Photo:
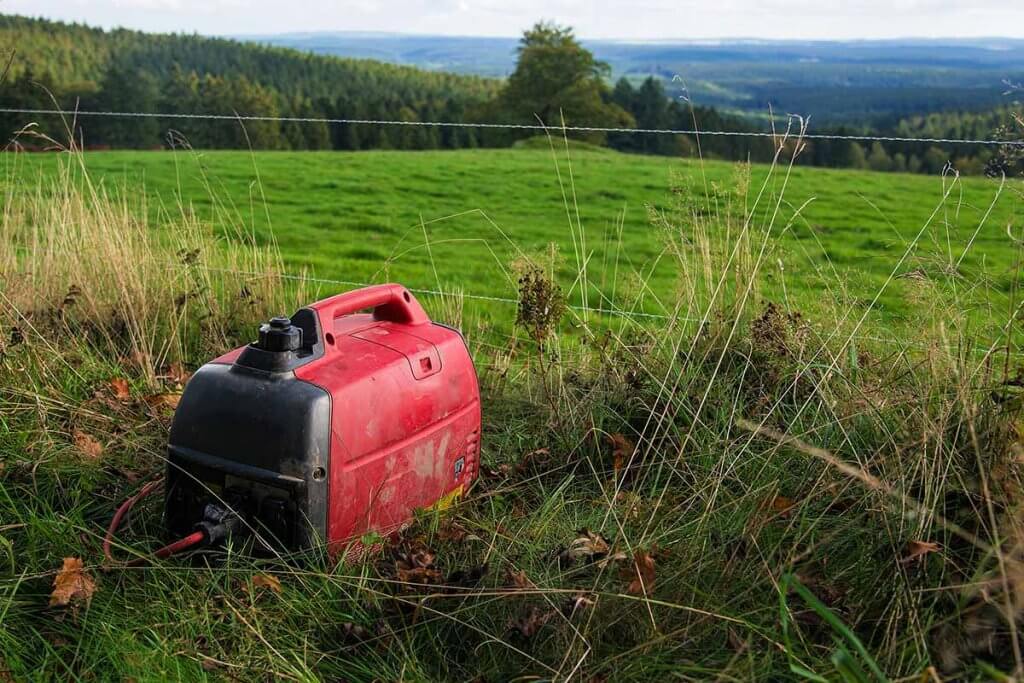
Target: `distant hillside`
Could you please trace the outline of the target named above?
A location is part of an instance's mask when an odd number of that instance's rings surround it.
[[[612,66],[614,80],[624,75],[637,83],[650,75],[661,78],[672,95],[683,95],[682,82],[698,104],[762,116],[770,105],[777,111],[809,115],[822,124],[860,125],[894,121],[910,115],[953,109],[983,109],[1001,104],[1005,80],[1024,81],[1024,40],[907,40],[829,42],[825,41],[783,41],[657,42],[583,41],[585,46]],[[326,54],[370,58],[434,70],[493,76],[506,76],[514,66],[517,41],[512,38],[448,37],[334,32],[239,37],[243,39]]]
[[[253,113],[269,115],[417,120],[461,119],[466,108],[490,98],[498,86],[494,80],[383,63],[302,53],[286,48],[262,46],[227,39],[173,34],[151,34],[126,30],[107,31],[80,25],[0,14],[0,44],[14,51],[14,59],[0,94],[5,105],[51,107],[50,90],[63,105],[139,111]],[[258,146],[319,147],[331,135],[356,136],[363,132],[312,126],[252,124],[249,131]],[[87,124],[87,140],[99,144],[149,146],[161,143],[160,129],[149,122],[133,122],[129,136],[110,129],[110,122],[92,121]],[[177,124],[195,143],[214,146],[234,146],[237,125],[181,124]],[[348,144],[348,148],[391,146],[387,131],[369,131],[375,139]],[[5,133],[28,121],[25,117],[7,117],[0,121]],[[393,141],[423,146],[439,146],[439,141],[427,139]]]
[[[504,81],[363,59],[323,55],[229,39],[97,29],[79,25],[0,15],[0,41],[14,50],[13,61],[0,90],[0,107],[50,109],[55,101],[66,109],[181,114],[249,115],[314,119],[377,119],[401,122],[534,123],[534,111],[516,111],[498,96]],[[758,73],[789,74],[786,87],[775,86],[779,102],[802,101],[809,109],[773,103],[781,127],[788,112],[841,111],[852,118],[849,124],[813,116],[812,132],[941,138],[1020,139],[1022,132],[1012,115],[1022,110],[998,88],[952,87],[971,73],[978,83],[1015,78],[1008,68],[1019,62],[1020,43],[999,44],[1000,49],[968,44],[936,61],[924,60],[931,44],[734,44],[729,46],[597,43],[621,72],[613,88],[603,88],[604,71],[598,78],[600,106],[614,106],[624,114],[623,125],[647,129],[768,132],[768,121],[738,114],[736,94],[745,88],[746,105],[753,107],[757,90],[772,91],[771,79]],[[322,121],[223,121],[81,116],[73,134],[88,147],[143,148],[189,145],[203,149],[442,149],[507,146],[531,133],[490,128],[326,123]],[[962,171],[1019,173],[1024,167],[1018,148],[814,139],[805,145],[797,163],[823,166],[937,173],[952,161]],[[516,41],[492,39],[437,39],[358,35],[326,40],[321,49],[336,45],[374,57],[393,58],[398,45],[407,46],[403,59],[427,66],[487,70],[498,52],[513,52]],[[775,156],[775,142],[769,137],[635,134],[617,131],[591,140],[630,153],[769,161]],[[732,105],[706,106],[707,97],[693,94],[707,82],[688,80],[690,99],[679,98],[680,84],[667,77],[670,67],[649,67],[686,58],[735,79],[730,90],[719,86],[715,97]],[[44,149],[52,143],[31,133],[38,130],[61,140],[68,134],[53,116],[0,114],[0,133],[5,141],[28,124],[41,124],[18,136],[19,145]],[[298,48],[314,37],[292,38]],[[819,61],[804,61],[812,48]],[[908,64],[903,72],[890,65]],[[552,104],[559,111],[567,100]]]

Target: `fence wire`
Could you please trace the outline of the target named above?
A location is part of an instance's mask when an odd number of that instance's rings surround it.
[[[0,107],[0,113],[10,114],[59,116],[65,118],[96,117],[251,122],[318,123],[333,125],[409,126],[417,127],[524,130],[548,133],[583,132],[659,135],[684,135],[752,138],[848,141],[1015,147],[1024,148],[1024,141],[958,138],[884,136],[795,132],[788,130],[782,132],[608,127],[594,126],[549,126],[541,124],[525,124],[482,122],[425,121],[315,117],[294,117],[240,114],[137,112]],[[700,323],[702,319],[612,308],[598,308],[569,304],[569,309],[579,312],[625,318]],[[471,300],[519,306],[518,299],[457,291],[448,292],[425,288],[405,287],[416,294],[439,296],[457,296]],[[374,283],[312,277],[278,272],[272,276],[287,280],[354,287],[367,287]],[[924,349],[932,348],[924,343],[867,335],[853,335],[853,339],[878,343],[900,348],[912,347]],[[267,277],[267,274],[212,267],[206,267],[211,271],[250,277]],[[998,351],[1001,347],[972,347],[971,352],[989,354]],[[1013,356],[1021,355],[1011,350]]]
[[[275,277],[286,280],[351,287],[369,287],[379,283],[374,283],[315,277],[286,273],[262,273],[209,266],[202,266],[208,271],[257,278]],[[670,315],[626,310],[615,307],[607,308],[597,308],[574,304],[567,307],[575,311],[622,318],[697,323],[707,322],[704,318],[697,318],[678,315]],[[448,291],[418,287],[402,286],[415,294],[443,297],[458,297],[471,300],[508,305],[519,306],[519,300],[514,298],[468,293],[455,289]],[[899,349],[914,348],[925,350],[935,347],[924,343],[870,335],[854,334],[850,338],[860,341],[879,343]],[[973,346],[969,349],[971,353],[984,355],[995,354],[1005,350],[1015,357],[1024,357],[1024,353],[1000,345],[987,347]],[[183,264],[169,262],[168,265],[183,268],[188,267]]]
[[[498,129],[546,132],[585,132],[657,135],[684,135],[753,138],[850,141],[859,142],[876,142],[1012,147],[1024,148],[1024,141],[958,138],[913,137],[795,132],[638,128],[588,126],[549,126],[541,124],[429,121],[311,117],[290,117],[238,114],[136,112],[17,108],[0,108],[0,113],[30,115],[50,115],[68,118],[87,117],[105,117],[254,122],[309,123],[446,128]]]

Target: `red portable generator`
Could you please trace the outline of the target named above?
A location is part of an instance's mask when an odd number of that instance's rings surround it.
[[[431,321],[413,295],[399,284],[386,284],[340,294],[298,310],[291,318],[274,318],[259,328],[259,340],[206,364],[191,378],[176,410],[170,434],[165,504],[168,529],[175,535],[204,531],[207,542],[215,542],[232,529],[243,529],[277,548],[299,549],[325,543],[333,554],[368,532],[389,533],[410,520],[415,510],[449,502],[477,477],[481,412],[477,377],[464,340],[458,331]]]

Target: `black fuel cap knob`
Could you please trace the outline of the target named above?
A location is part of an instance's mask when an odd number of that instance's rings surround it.
[[[268,322],[261,325],[259,329],[259,340],[256,347],[266,351],[279,352],[295,351],[302,347],[302,329],[292,325],[290,319],[286,317],[274,317]]]

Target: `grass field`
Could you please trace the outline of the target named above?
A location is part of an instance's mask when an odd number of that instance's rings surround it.
[[[577,149],[557,163],[542,149],[474,152],[330,154],[132,153],[8,156],[0,230],[0,679],[100,681],[488,681],[839,680],[845,682],[1018,680],[1024,666],[1020,626],[1024,621],[1024,367],[1002,342],[1020,338],[1016,268],[1020,185],[1010,184],[990,209],[998,186],[988,181],[951,182],[918,177],[731,165],[633,157]],[[103,559],[102,535],[119,503],[162,474],[170,421],[191,369],[250,338],[258,321],[343,287],[287,278],[303,268],[324,279],[383,280],[512,298],[520,307],[449,296],[425,301],[435,318],[467,329],[483,393],[482,476],[462,500],[446,511],[422,512],[412,526],[363,558],[335,563],[318,550],[287,557],[254,555],[243,541],[137,567]],[[116,558],[145,553],[164,541],[158,500],[141,504],[120,533]],[[558,283],[575,303],[679,314],[666,320],[555,315]],[[866,348],[853,335],[885,334],[895,345]],[[546,264],[551,240],[560,246],[553,272],[523,262]]]
[[[93,180],[134,193],[144,186],[156,222],[173,219],[183,201],[226,234],[252,230],[264,244],[274,235],[288,269],[322,278],[367,282],[393,279],[415,288],[461,288],[465,293],[516,298],[516,282],[508,267],[521,251],[532,256],[544,252],[553,241],[560,248],[559,277],[572,303],[660,313],[670,313],[679,283],[667,244],[700,216],[751,213],[753,229],[770,236],[772,250],[763,281],[763,296],[813,313],[823,292],[859,312],[867,307],[876,331],[914,329],[933,320],[950,301],[970,310],[979,325],[1005,320],[1005,295],[1013,285],[1017,252],[1006,228],[1022,219],[1019,180],[1001,189],[996,181],[818,169],[755,166],[749,173],[729,162],[630,156],[606,151],[549,149],[545,140],[526,149],[442,152],[291,153],[193,152],[106,152],[85,155]],[[54,169],[54,155],[22,157],[16,175],[25,180]],[[930,302],[933,292],[922,293],[921,281],[939,282],[945,294]],[[579,273],[586,259],[586,299]]]

